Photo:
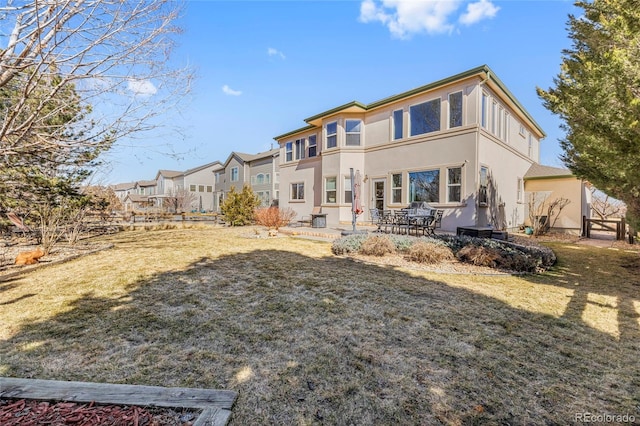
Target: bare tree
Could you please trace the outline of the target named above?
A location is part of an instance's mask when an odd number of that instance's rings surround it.
[[[611,197],[594,187],[590,187],[590,191],[592,195],[592,200],[591,207],[593,212],[601,219],[606,219],[612,217],[624,217],[626,213],[626,206],[624,202]]]
[[[181,31],[173,24],[181,10],[181,4],[173,0],[8,0],[0,9],[0,157],[27,155],[35,150],[61,156],[77,147],[110,148],[114,140],[157,127],[155,118],[188,92],[191,76],[189,69],[174,68],[169,57],[175,42],[173,37]],[[70,111],[61,93],[71,90],[78,96],[80,107]],[[59,120],[61,114],[78,116]]]
[[[183,213],[187,211],[192,210],[194,204],[197,200],[197,196],[193,193],[183,188],[176,189],[172,189],[168,192],[166,198],[165,196],[163,204],[170,212],[177,213]]]
[[[528,213],[530,226],[532,227],[534,236],[542,235],[554,227],[561,214],[562,210],[570,203],[569,199],[563,197],[551,200],[549,201],[550,191],[530,192],[528,199]]]

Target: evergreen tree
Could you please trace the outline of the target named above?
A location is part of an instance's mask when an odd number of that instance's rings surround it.
[[[640,219],[640,0],[594,0],[590,2],[581,1],[575,4],[584,10],[582,17],[570,16],[568,23],[569,36],[573,41],[572,47],[564,51],[560,72],[554,80],[555,86],[547,90],[537,89],[547,109],[560,116],[566,135],[560,142],[564,152],[562,159],[577,177],[586,179],[607,194],[626,203],[628,220],[637,227]]]

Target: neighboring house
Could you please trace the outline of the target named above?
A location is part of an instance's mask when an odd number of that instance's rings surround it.
[[[131,194],[126,195],[123,201],[124,210],[128,212],[134,211],[135,212],[146,211],[150,208],[154,206],[154,202],[147,196],[134,193],[129,193]]]
[[[260,199],[263,206],[276,204],[279,196],[278,173],[278,157],[280,153],[280,149],[273,149],[266,152],[255,154],[250,154],[235,152],[231,153],[221,169],[214,171],[214,177],[216,197],[215,210],[219,211],[227,193],[234,187],[237,191],[241,191],[244,185],[249,185]]]
[[[187,199],[188,206],[184,206],[186,210],[206,212],[214,210],[214,184],[212,176],[212,172],[220,169],[221,164],[218,160],[201,166],[196,167],[183,172],[170,170],[159,170],[156,176],[156,192],[153,198],[157,207],[161,209],[169,208],[168,198],[173,198],[178,197]]]
[[[545,135],[542,129],[489,67],[481,66],[424,86],[368,104],[354,101],[307,118],[305,127],[274,137],[280,146],[280,207],[291,207],[300,217],[309,215],[317,206],[326,215],[328,226],[351,222],[351,192],[350,169],[359,170],[363,178],[361,198],[365,211],[358,220],[369,221],[369,208],[396,209],[407,207],[412,201],[427,201],[431,206],[445,210],[442,226],[444,230],[453,231],[460,225],[493,226],[500,229],[515,229],[525,222],[526,210],[523,198],[525,173],[539,160],[540,141]]]
[[[530,225],[528,209],[534,208],[534,216],[538,213],[546,214],[547,206],[554,201],[560,199],[565,199],[569,202],[557,217],[557,221],[552,217],[549,223],[555,230],[579,235],[582,231],[583,223],[583,218],[591,218],[591,192],[586,181],[576,178],[569,170],[560,168],[533,164],[524,176],[524,201],[527,206],[527,213],[525,217],[525,224]]]
[[[137,191],[136,192],[140,195],[144,195],[151,196],[156,194],[156,190],[157,182],[154,180],[145,180],[141,181],[138,181],[136,187]]]
[[[137,182],[129,182],[125,183],[116,184],[111,186],[116,196],[120,201],[124,203],[125,197],[131,193],[135,193]]]

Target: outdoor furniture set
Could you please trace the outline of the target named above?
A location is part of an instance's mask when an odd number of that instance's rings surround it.
[[[390,232],[396,234],[405,234],[409,235],[413,232],[416,236],[420,233],[424,236],[434,236],[436,229],[440,227],[442,216],[444,211],[437,209],[406,208],[398,210],[388,210],[370,209],[371,221],[378,226],[376,232]]]

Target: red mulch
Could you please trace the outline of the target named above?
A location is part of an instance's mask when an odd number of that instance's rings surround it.
[[[197,417],[195,413],[187,411],[181,412],[172,409],[156,408],[148,408],[136,406],[101,405],[91,403],[86,404],[70,402],[51,402],[20,399],[21,400],[0,399],[0,426],[28,426],[43,425],[60,426],[64,425],[85,426],[103,425],[116,426],[190,426]]]

